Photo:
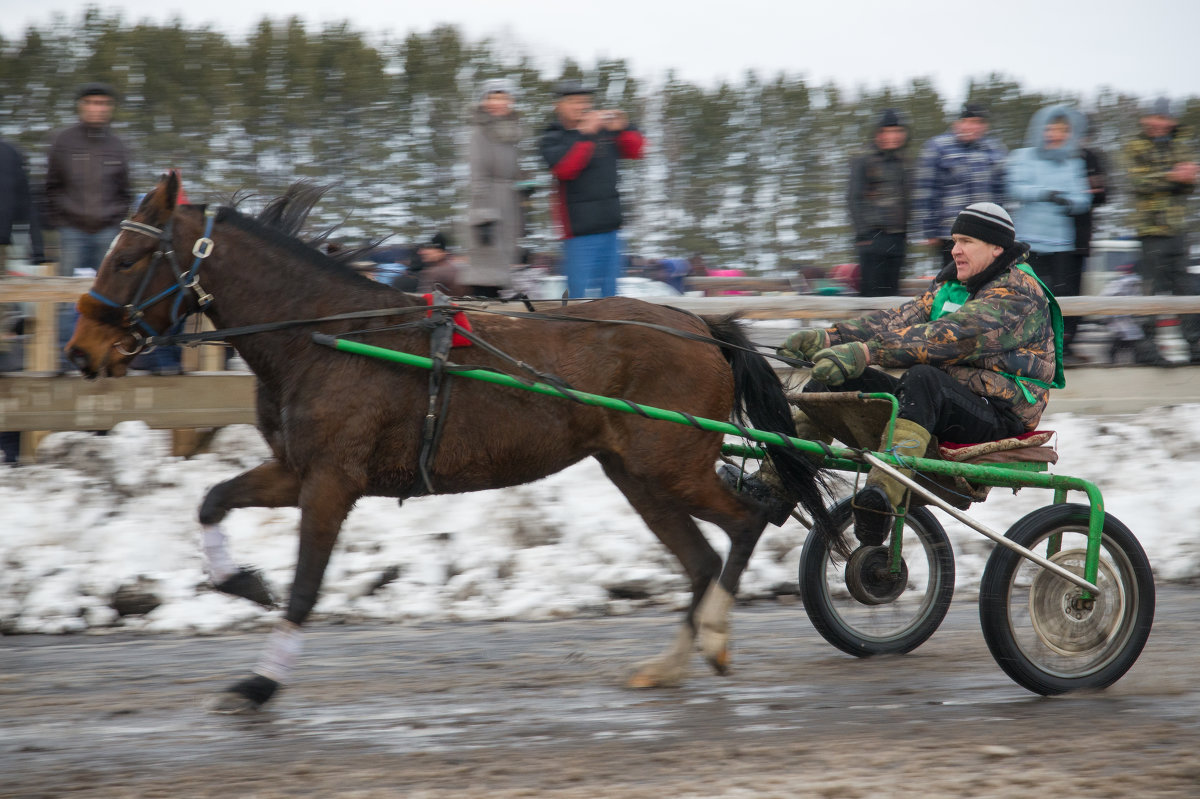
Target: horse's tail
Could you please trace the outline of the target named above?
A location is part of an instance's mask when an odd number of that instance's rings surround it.
[[[797,431],[781,381],[765,357],[751,351],[753,346],[738,321],[736,313],[716,318],[704,317],[711,334],[718,342],[734,346],[720,348],[732,368],[734,380],[734,416],[741,423],[757,429],[794,437]],[[787,446],[767,444],[766,449],[789,497],[798,500],[813,521],[816,528],[829,537],[828,544],[832,551],[847,554],[846,544],[829,515],[824,498],[828,488],[821,469],[810,455]]]

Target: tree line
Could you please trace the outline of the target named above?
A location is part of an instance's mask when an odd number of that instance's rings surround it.
[[[637,78],[622,59],[585,65],[568,60],[553,75],[538,69],[531,56],[488,40],[470,41],[455,27],[445,26],[396,38],[359,31],[344,23],[312,29],[299,19],[264,20],[242,37],[231,37],[206,27],[130,22],[92,7],[73,20],[60,17],[13,40],[0,39],[0,134],[27,154],[35,184],[42,179],[50,133],[75,121],[74,90],[91,79],[112,83],[122,95],[113,126],[132,152],[134,187],[149,188],[161,170],[179,168],[193,202],[214,201],[243,191],[268,199],[300,177],[334,185],[314,221],[342,225],[341,235],[361,240],[391,235],[401,242],[419,241],[437,230],[454,230],[464,204],[467,126],[477,87],[487,78],[508,77],[520,87],[516,105],[526,125],[522,160],[531,177],[550,180],[537,154],[537,136],[550,117],[553,84],[564,78],[583,78],[597,87],[597,104],[626,109],[648,136],[648,157],[623,168],[629,252],[655,257],[703,254],[709,264],[738,265],[757,271],[836,263],[853,257],[844,197],[850,158],[867,144],[882,108],[900,108],[910,124],[909,154],[914,160],[923,141],[945,130],[957,112],[925,77],[901,86],[851,92],[832,83],[813,85],[797,74],[746,75],[740,81],[702,87],[669,73],[651,82]],[[1099,236],[1128,235],[1124,217],[1129,204],[1119,153],[1122,142],[1136,133],[1139,111],[1149,99],[1102,89],[1090,97],[1028,90],[1004,75],[991,74],[971,81],[965,100],[984,103],[992,113],[992,131],[1011,149],[1023,146],[1027,123],[1036,109],[1054,102],[1073,102],[1091,118],[1091,143],[1107,156],[1115,201],[1098,213]],[[530,238],[535,247],[553,246],[546,190],[535,195]],[[1192,97],[1182,107],[1181,120],[1193,129],[1200,120],[1200,98]]]

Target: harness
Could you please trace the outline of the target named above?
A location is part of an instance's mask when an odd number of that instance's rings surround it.
[[[182,312],[183,299],[187,296],[185,290],[192,290],[201,312],[213,302],[213,296],[200,286],[198,273],[203,261],[210,256],[215,246],[211,236],[219,208],[206,207],[204,214],[206,221],[204,234],[192,246],[193,263],[186,273],[181,270],[175,252],[172,247],[173,219],[168,221],[164,229],[126,219],[120,223],[119,229],[157,239],[159,244],[133,297],[124,305],[92,289],[87,294],[106,306],[123,310],[125,315],[124,324],[136,341],[132,352],[120,351],[126,355],[132,355],[154,346],[165,336],[145,321],[144,312],[159,302],[176,294],[171,310],[168,330],[173,328],[187,315]],[[170,265],[175,277],[175,283],[153,296],[143,299],[153,278],[159,262],[164,260]]]
[[[1060,389],[1065,387],[1065,379],[1062,356],[1064,337],[1064,329],[1062,313],[1055,297],[1027,263],[1016,263],[1016,267],[1033,278],[1042,289],[1048,301],[1050,309],[1055,348],[1055,374],[1053,382],[1048,383],[1039,379],[996,370],[1002,375],[1013,381],[1018,386],[1027,402],[1036,405],[1037,399],[1029,389],[1027,385],[1035,385],[1045,389]],[[948,280],[935,292],[930,318],[935,321],[960,309],[970,298],[970,291],[958,280]]]

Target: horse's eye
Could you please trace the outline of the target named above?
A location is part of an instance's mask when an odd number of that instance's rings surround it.
[[[118,271],[125,271],[132,267],[136,263],[136,259],[129,257],[119,257],[115,263],[115,269]]]

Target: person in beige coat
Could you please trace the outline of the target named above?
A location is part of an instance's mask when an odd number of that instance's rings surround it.
[[[520,196],[516,185],[521,176],[518,153],[520,134],[519,118],[513,107],[514,86],[504,78],[486,81],[481,88],[478,104],[474,110],[469,153],[470,175],[470,198],[468,212],[469,237],[467,244],[468,265],[460,277],[470,296],[498,297],[501,289],[511,286],[510,270],[518,258],[517,242],[521,232]]]

